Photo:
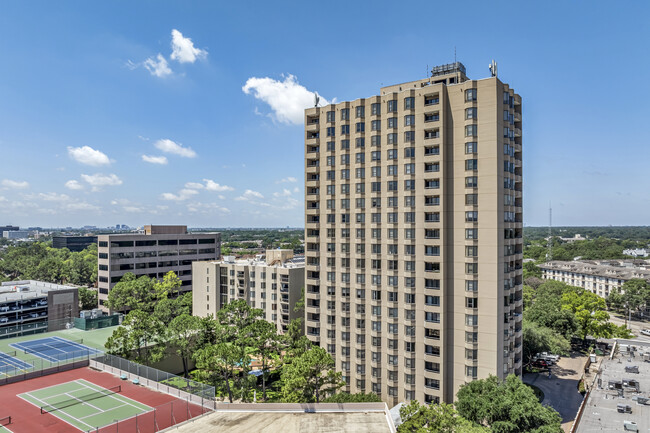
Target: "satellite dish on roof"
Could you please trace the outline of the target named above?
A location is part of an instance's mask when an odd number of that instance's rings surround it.
[[[315,91],[314,96],[314,107],[318,107],[319,102],[320,100],[319,96]]]

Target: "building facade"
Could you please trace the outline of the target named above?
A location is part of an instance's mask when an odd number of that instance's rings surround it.
[[[305,278],[304,257],[293,257],[293,250],[267,250],[265,255],[260,255],[255,259],[243,259],[237,260],[233,257],[224,257],[222,261],[201,261],[192,263],[193,285],[193,314],[200,317],[214,316],[226,303],[239,299],[245,299],[251,307],[263,309],[265,320],[275,324],[280,334],[285,332],[291,320],[304,317],[304,310],[295,308],[297,302],[301,299]]]
[[[521,97],[496,77],[480,80],[468,80],[463,64],[457,63],[434,68],[431,78],[384,87],[377,96],[305,110],[306,289],[305,324],[308,337],[332,354],[350,392],[375,392],[390,404],[415,399],[425,402],[452,401],[460,385],[477,378],[521,374],[522,250],[522,178]]]
[[[83,250],[92,244],[97,242],[97,236],[52,236],[52,244],[53,248],[66,248],[73,252],[79,252]]]
[[[638,267],[632,263],[623,261],[613,261],[601,262],[591,261],[552,261],[538,265],[542,272],[542,279],[559,281],[572,286],[581,287],[606,299],[614,289],[621,289],[625,282],[632,279],[644,279],[650,282],[650,265],[643,260]]]
[[[79,313],[78,287],[74,287],[31,280],[3,282],[0,286],[0,338],[7,338],[49,331],[66,329],[66,325],[70,324]]]
[[[181,290],[186,291],[192,290],[192,262],[199,260],[214,260],[220,258],[220,234],[199,232],[195,233],[187,233],[187,226],[165,226],[149,225],[144,228],[144,233],[98,235],[98,295],[100,308],[107,309],[103,306],[108,298],[109,292],[120,280],[125,273],[130,272],[138,276],[146,275],[152,278],[162,279],[168,271],[174,271],[182,282]]]

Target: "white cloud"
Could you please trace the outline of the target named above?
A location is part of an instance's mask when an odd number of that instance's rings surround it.
[[[298,83],[295,76],[290,74],[284,77],[284,82],[267,77],[262,78],[250,77],[242,88],[243,92],[247,94],[253,94],[254,97],[268,104],[273,112],[273,118],[279,122],[291,124],[302,124],[304,120],[304,110],[314,105],[314,98],[317,93],[308,90],[303,86]],[[319,105],[326,105],[330,103],[322,97]]]
[[[194,189],[186,189],[188,188],[180,190],[178,194],[168,193],[163,193],[160,197],[164,200],[175,201],[183,201],[188,199],[192,197],[193,195],[198,194],[198,191]]]
[[[185,188],[192,189],[203,189],[204,187],[204,185],[200,183],[194,182],[188,182],[185,184]]]
[[[164,156],[144,155],[142,155],[142,160],[149,163],[153,164],[166,165],[168,162],[167,158]]]
[[[184,147],[180,144],[168,139],[162,139],[157,141],[154,145],[156,148],[163,152],[177,155],[182,157],[193,158],[197,156],[195,151],[188,147]]]
[[[88,146],[78,147],[70,147],[70,145],[67,149],[70,157],[81,164],[93,166],[99,166],[106,165],[110,164],[110,160],[107,155],[100,151],[92,148]]]
[[[117,186],[123,183],[119,177],[114,174],[105,175],[100,173],[95,174],[91,175],[82,174],[81,177],[83,180],[93,187],[94,192],[95,191],[102,187],[107,186]]]
[[[297,178],[293,177],[289,176],[291,177],[288,177],[281,179],[275,183],[293,183],[297,182]]]
[[[301,190],[297,187],[295,187],[293,190],[294,193],[297,193]]]
[[[39,193],[38,196],[41,199],[45,201],[49,201],[64,202],[70,200],[70,196],[69,196],[65,194],[59,194],[52,192],[50,193]]]
[[[253,199],[262,199],[265,197],[259,192],[248,189],[244,192],[244,194],[236,198],[235,199],[235,200],[240,201],[249,201]]]
[[[86,202],[73,202],[65,205],[65,210],[72,211],[99,211],[100,209],[98,206],[90,204]]]
[[[292,195],[292,193],[291,191],[287,189],[282,189],[284,190],[280,193],[281,192],[275,192],[273,195],[276,197],[288,197]]]
[[[4,179],[3,181],[2,179],[1,185],[6,189],[25,189],[29,187],[29,183],[26,181],[16,181],[8,179]]]
[[[206,182],[205,186],[206,190],[211,191],[223,192],[226,191],[233,191],[234,189],[233,187],[225,185],[221,185],[209,179],[203,179],[204,182]]]
[[[145,210],[145,209],[140,207],[134,206],[124,206],[123,209],[125,212],[132,213],[137,213],[144,212]]]
[[[144,61],[143,66],[153,75],[159,77],[165,77],[172,74],[172,70],[169,68],[167,60],[159,53],[156,58],[150,57]]]
[[[180,31],[173,29],[171,33],[172,35],[172,43],[171,41],[172,53],[169,59],[178,61],[180,63],[193,63],[198,59],[204,59],[208,55],[207,51],[196,48],[190,38],[185,38]]]
[[[81,183],[76,180],[70,180],[65,183],[65,187],[71,190],[80,190],[84,189],[84,187]]]
[[[194,203],[188,204],[187,209],[190,212],[195,212],[205,214],[211,214],[215,211],[219,212],[223,214],[227,214],[231,213],[230,209],[220,206],[215,203],[203,203],[198,202]]]

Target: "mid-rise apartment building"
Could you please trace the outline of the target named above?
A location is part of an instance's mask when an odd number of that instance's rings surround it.
[[[375,96],[305,110],[306,289],[305,324],[308,337],[332,354],[350,392],[376,392],[388,403],[415,399],[425,402],[452,401],[459,387],[472,379],[521,373],[522,322],[522,109],[520,96],[495,76],[480,80],[469,79],[461,62],[434,68],[429,78],[381,88]]]
[[[226,256],[220,261],[208,261],[194,262],[192,266],[193,274],[193,314],[200,317],[214,316],[226,303],[239,299],[245,299],[251,307],[263,309],[265,320],[275,324],[280,334],[285,332],[291,320],[304,317],[303,308],[296,309],[296,303],[301,300],[305,278],[304,257],[293,257],[293,250],[277,249],[267,250],[265,255],[259,255],[254,259],[236,259],[232,256]]]
[[[543,279],[560,281],[569,285],[583,288],[602,297],[607,298],[614,289],[621,289],[624,283],[632,279],[642,279],[650,281],[650,264],[642,260],[637,266],[631,261],[613,261],[551,261],[538,265],[542,272]]]
[[[109,291],[119,282],[124,274],[130,272],[138,276],[146,275],[152,278],[162,279],[168,271],[174,271],[182,282],[181,290],[189,292],[192,288],[192,262],[199,260],[214,260],[220,258],[220,234],[202,232],[188,233],[186,226],[152,225],[146,225],[142,233],[116,234],[98,235],[98,291],[99,304],[102,309],[108,297]]]

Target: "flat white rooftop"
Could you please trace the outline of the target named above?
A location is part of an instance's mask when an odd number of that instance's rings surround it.
[[[3,282],[0,286],[0,303],[12,302],[32,299],[46,297],[49,291],[73,289],[75,287],[32,280],[25,280],[21,281],[15,281]]]

